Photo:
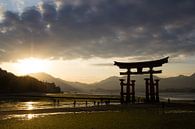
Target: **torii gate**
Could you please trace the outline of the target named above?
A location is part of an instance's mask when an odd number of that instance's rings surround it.
[[[114,62],[114,65],[116,65],[121,69],[127,69],[127,72],[120,72],[120,75],[127,75],[127,81],[128,82],[124,83],[125,79],[120,79],[121,91],[121,103],[130,103],[130,102],[134,103],[135,101],[135,80],[131,80],[130,75],[147,74],[151,75],[148,77],[150,78],[145,78],[146,92],[145,91],[146,97],[146,102],[159,102],[159,81],[158,79],[154,80],[153,78],[153,74],[157,74],[162,73],[162,70],[153,70],[154,67],[161,67],[164,63],[168,63],[168,58],[170,57],[167,57],[159,60],[140,62]],[[149,68],[149,70],[145,71],[144,72],[144,68]],[[126,86],[126,92],[124,92],[124,86]],[[136,71],[131,71],[132,69],[136,69]],[[126,99],[125,97],[126,95]]]

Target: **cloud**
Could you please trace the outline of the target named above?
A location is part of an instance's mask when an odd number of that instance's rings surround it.
[[[15,13],[7,10],[4,15],[4,20],[0,25],[0,49],[5,51],[0,51],[0,61],[7,61],[31,56],[46,58],[63,59],[86,58],[98,57],[102,58],[119,57],[129,57],[133,56],[144,57],[157,57],[166,56],[179,57],[180,55],[189,56],[194,55],[195,53],[195,1],[191,0],[142,0],[100,0],[96,1],[86,0],[62,0],[60,0],[45,2],[36,6],[25,9],[22,13]]]
[[[14,3],[16,7],[19,12],[23,12],[22,11],[25,5],[25,1],[21,0],[15,0]]]
[[[4,9],[2,5],[0,5],[0,24],[4,19]]]
[[[103,67],[108,66],[113,66],[113,63],[100,63],[96,64],[91,64],[94,66],[105,66]]]

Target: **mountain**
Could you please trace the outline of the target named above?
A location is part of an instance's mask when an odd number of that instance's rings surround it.
[[[160,88],[159,86],[160,91],[169,91],[174,92],[172,91],[179,92],[190,92],[195,91],[195,74],[190,75],[192,76],[188,76],[180,75],[175,77],[161,78],[154,76],[154,79],[160,79]],[[94,88],[93,92],[94,91],[100,92],[107,91],[114,91],[112,92],[118,91],[116,92],[120,91],[120,83],[119,81],[120,77],[113,76],[106,79],[97,83],[92,84]],[[144,78],[149,77],[145,75],[141,75],[139,76],[132,76],[131,78],[132,80],[136,80],[135,86],[137,91],[144,91],[145,89],[145,83]],[[123,76],[122,78],[124,78]]]
[[[80,91],[80,89],[78,88],[76,88],[70,84],[73,84],[59,78],[54,77],[46,73],[42,73],[44,72],[40,73],[32,73],[28,75],[35,78],[36,78],[41,81],[47,82],[54,83],[61,88],[62,91],[68,91],[66,92],[75,91]]]
[[[162,78],[160,82],[161,88],[163,90],[170,90],[174,89],[176,90],[181,89],[179,90],[183,91],[181,90],[186,91],[193,89],[195,89],[195,74],[190,75],[192,76],[188,76],[180,75],[175,77],[163,78]]]
[[[95,92],[102,92],[106,91],[110,93],[116,93],[120,91],[120,83],[119,79],[126,79],[126,77],[122,77],[112,76],[108,78],[97,83],[92,84],[93,90]],[[139,76],[133,76],[132,75],[131,80],[136,80],[136,90],[139,91],[143,91],[145,87],[145,83],[144,78],[148,77],[145,75],[141,75]],[[154,76],[154,79],[156,79],[159,77]]]
[[[37,74],[32,74],[30,75],[41,80],[47,81],[49,82],[53,82],[60,86],[63,91],[69,91],[69,90],[81,92],[94,93],[118,93],[120,90],[120,84],[119,79],[124,78],[124,79],[127,77],[122,77],[112,76],[96,83],[88,84],[83,83],[66,81],[58,78],[52,77],[51,75],[44,73],[35,73]],[[160,91],[179,91],[181,92],[194,91],[195,87],[195,74],[190,75],[192,76],[188,76],[180,75],[175,77],[161,78],[154,76],[154,79],[160,79]],[[141,75],[139,76],[133,76],[132,75],[131,80],[136,80],[136,91],[144,91],[145,89],[145,83],[144,78],[146,78],[149,76],[145,75]]]
[[[32,77],[28,76],[23,76],[19,77],[11,73],[6,71],[7,70],[2,70],[0,67],[0,93],[19,93],[36,92],[42,93],[49,92],[60,92],[60,88],[58,87],[53,83],[49,83],[40,81]]]

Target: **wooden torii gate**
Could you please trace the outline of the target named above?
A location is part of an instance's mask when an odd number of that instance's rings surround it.
[[[135,101],[135,80],[131,80],[131,76],[129,75],[147,74],[149,74],[149,78],[145,78],[145,83],[146,87],[145,96],[146,96],[145,101],[148,102],[159,102],[159,81],[158,79],[154,80],[153,78],[153,74],[157,74],[162,73],[162,70],[155,70],[152,68],[157,67],[161,67],[164,63],[168,63],[168,58],[170,57],[168,57],[158,60],[149,61],[141,62],[114,62],[114,65],[118,66],[121,69],[127,69],[127,71],[125,72],[120,72],[120,75],[127,75],[127,80],[125,84],[124,80],[125,82],[125,79],[120,79],[121,91],[121,103],[134,103]],[[126,92],[124,92],[124,86],[126,86]],[[150,69],[148,70],[144,70],[144,68],[146,69]],[[131,70],[136,69],[133,71]]]

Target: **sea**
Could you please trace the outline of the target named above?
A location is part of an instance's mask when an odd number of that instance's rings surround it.
[[[75,103],[73,102],[75,101],[60,101],[57,103],[52,102],[54,101],[45,100],[37,101],[39,100],[23,101],[17,101],[1,100],[0,103],[0,120],[16,118],[24,120],[29,119],[33,119],[31,118],[42,116],[40,117],[47,115],[53,115],[57,113],[53,112],[54,113],[35,114],[13,114],[3,115],[2,117],[1,113],[4,112],[9,111],[11,114],[11,111],[28,110],[46,109],[63,108],[83,107],[87,107],[94,106],[94,101],[89,101],[86,105],[86,101],[79,101]],[[195,94],[193,93],[184,93],[168,92],[160,93],[160,97],[162,101],[165,101],[169,99],[170,101],[174,100],[175,101],[179,100],[188,101],[195,103]],[[144,93],[139,92],[135,95],[138,96],[144,96]],[[121,104],[118,102],[112,102],[114,103],[109,103],[114,105],[118,104]],[[65,113],[63,112],[59,112],[56,114],[63,114]]]

